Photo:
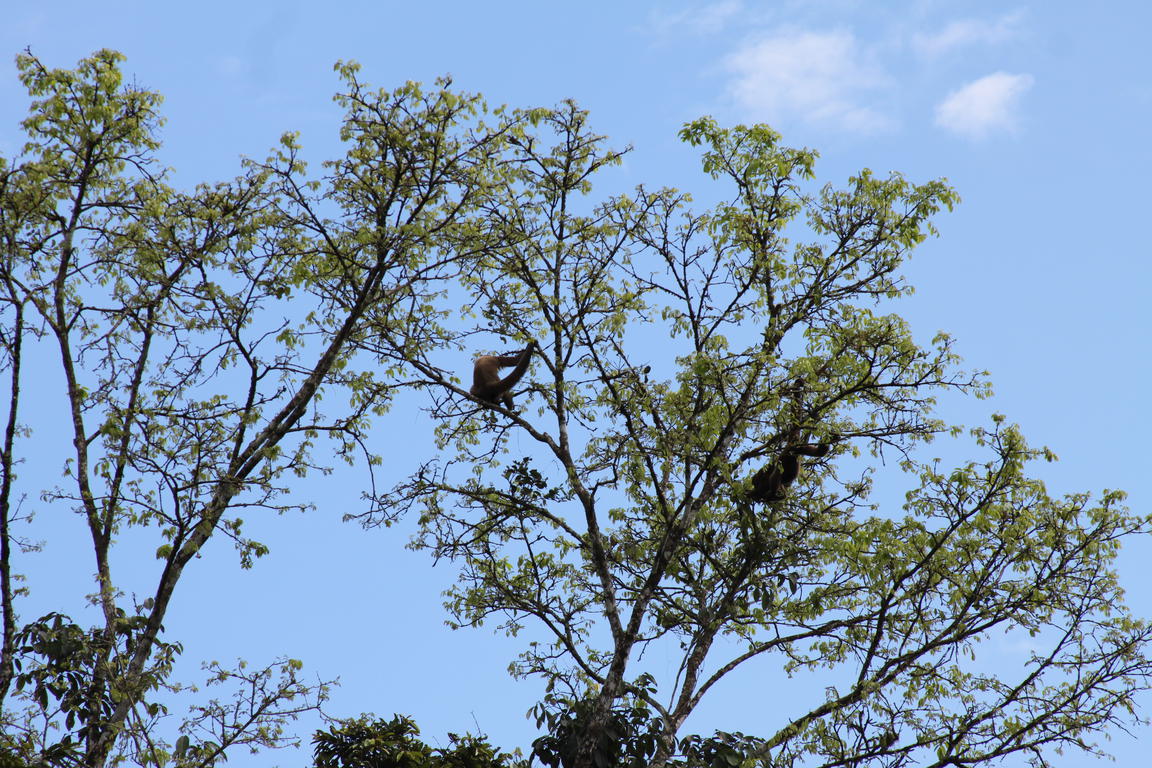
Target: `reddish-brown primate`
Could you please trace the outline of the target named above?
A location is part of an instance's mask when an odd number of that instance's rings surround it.
[[[510,390],[521,378],[527,370],[532,354],[536,347],[536,341],[532,340],[526,348],[518,354],[510,355],[485,355],[476,359],[474,366],[474,382],[469,392],[475,397],[492,404],[503,403],[506,408],[513,408],[513,397]],[[501,368],[515,366],[508,376],[501,378],[499,372]]]
[[[777,461],[768,464],[753,475],[751,488],[746,497],[754,502],[767,502],[778,501],[784,498],[784,490],[798,477],[800,466],[800,456],[822,457],[828,454],[832,444],[824,443],[822,444],[805,444],[790,446],[784,449]]]

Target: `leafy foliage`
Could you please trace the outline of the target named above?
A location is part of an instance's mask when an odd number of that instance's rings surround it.
[[[630,707],[614,706],[604,724],[598,731],[591,755],[591,763],[598,768],[642,768],[649,764],[658,747],[659,721],[653,721],[647,708],[641,703]],[[533,743],[532,755],[549,768],[567,768],[579,764],[581,742],[589,721],[595,711],[595,700],[589,697],[575,702],[552,697],[535,708],[537,725],[545,727],[546,735],[539,738]]]
[[[390,720],[375,719],[368,716],[340,721],[326,731],[318,731],[313,738],[316,768],[512,768],[523,764],[512,755],[502,753],[491,746],[484,737],[449,735],[450,747],[432,748],[418,738],[420,732],[414,721],[404,716],[396,715]]]
[[[113,648],[104,648],[108,634],[94,630],[87,631],[59,614],[50,614],[23,627],[15,639],[16,691],[25,690],[43,718],[63,717],[63,735],[60,740],[44,749],[39,758],[51,765],[79,764],[84,743],[95,738],[105,726],[115,709],[116,700],[123,694],[119,688],[122,679],[115,672],[126,667],[135,652],[146,624],[145,617],[120,615],[112,636]],[[138,689],[154,693],[171,669],[175,657],[181,650],[180,645],[157,642],[152,663]],[[141,698],[140,707],[154,716],[164,708]],[[103,678],[110,681],[101,694],[94,697],[92,681]]]

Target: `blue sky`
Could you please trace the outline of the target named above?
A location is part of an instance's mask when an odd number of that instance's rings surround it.
[[[978,425],[994,410],[1021,424],[1031,443],[1050,446],[1062,460],[1042,471],[1053,492],[1123,488],[1136,511],[1147,511],[1152,494],[1148,466],[1152,250],[1144,237],[1152,163],[1147,127],[1152,120],[1152,6],[1143,2],[944,2],[935,0],[772,2],[335,2],[17,2],[8,0],[0,38],[0,153],[15,155],[26,99],[10,61],[27,46],[51,67],[67,67],[103,46],[126,53],[125,72],[165,96],[162,158],[182,185],[234,176],[240,155],[263,156],[285,130],[300,131],[307,156],[317,161],[338,153],[335,60],[358,59],[364,80],[385,87],[451,73],[457,86],[515,106],[550,105],[570,97],[592,111],[593,126],[616,144],[636,147],[618,173],[620,183],[704,189],[695,155],[675,138],[681,123],[706,113],[725,123],[769,122],[790,143],[820,150],[819,180],[839,182],[861,168],[900,171],[917,181],[946,176],[964,198],[957,211],[938,219],[941,237],[922,246],[909,269],[917,295],[896,307],[926,339],[939,328],[952,332],[969,366],[990,370],[997,394],[993,401],[944,401],[945,419]],[[526,745],[534,734],[523,714],[540,693],[532,682],[511,682],[503,671],[516,643],[484,632],[451,632],[443,627],[439,593],[453,574],[404,549],[406,526],[367,533],[338,519],[357,504],[356,476],[338,475],[300,488],[318,505],[314,514],[250,521],[273,553],[245,573],[222,541],[189,571],[178,590],[167,630],[184,641],[187,671],[208,659],[299,657],[320,676],[342,678],[329,707],[335,715],[404,712],[414,715],[429,738],[480,728],[504,746]],[[53,608],[81,613],[91,570],[75,519],[46,511],[37,522],[46,550],[23,564],[32,592],[25,618]],[[427,444],[419,413],[400,411],[382,422],[390,472],[401,477],[415,448]],[[1130,544],[1121,562],[1129,602],[1141,615],[1152,616],[1152,543]],[[61,467],[51,412],[40,412],[26,479],[54,483]],[[744,690],[732,688],[704,712],[697,728],[732,727],[730,718],[753,709]],[[302,765],[304,757],[237,754],[229,766]],[[1138,742],[1119,733],[1112,745],[1122,765],[1140,764]],[[126,539],[122,559],[132,563],[134,542]],[[1067,767],[1096,762],[1066,757]]]

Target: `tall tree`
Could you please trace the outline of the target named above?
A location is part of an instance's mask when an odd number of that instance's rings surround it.
[[[417,508],[420,528],[414,544],[461,566],[447,606],[457,627],[496,619],[509,634],[527,633],[514,673],[543,677],[550,695],[538,713],[554,732],[536,750],[546,764],[580,768],[621,764],[623,744],[636,764],[967,766],[1021,753],[1035,765],[1049,765],[1052,749],[1093,749],[1093,735],[1133,720],[1134,693],[1149,686],[1148,627],[1124,609],[1112,563],[1122,539],[1149,531],[1150,518],[1129,515],[1118,492],[1051,497],[1026,467],[1052,454],[1028,447],[1019,430],[1000,418],[970,433],[979,458],[949,469],[920,458],[933,436],[964,434],[935,413],[936,398],[944,391],[988,394],[984,374],[964,372],[947,334],[921,344],[901,317],[879,310],[910,291],[900,271],[913,248],[934,232],[931,218],[958,198],[945,183],[860,172],[842,188],[812,185],[816,152],[786,147],[768,126],[722,128],[708,118],[686,125],[681,138],[702,150],[703,170],[727,190],[728,199],[701,214],[677,191],[647,189],[594,201],[590,188],[597,173],[622,158],[588,128],[586,113],[570,104],[535,116],[539,130],[515,138],[515,173],[487,208],[488,228],[502,235],[467,276],[468,310],[480,319],[458,339],[479,353],[502,337],[514,349],[540,341],[515,410],[474,398],[428,356],[404,354],[429,383],[442,453],[380,500],[389,509]],[[794,710],[753,735],[685,736],[681,728],[709,691],[756,660],[773,660],[786,672],[829,667],[839,675],[821,702],[775,690],[771,697]],[[1032,638],[1027,663],[1006,672],[978,663],[983,641],[1005,631]],[[912,482],[901,509],[871,497],[873,472],[901,470]],[[656,651],[676,668],[665,675],[642,660]]]
[[[205,706],[187,720],[176,740],[156,726],[155,690],[166,685],[178,643],[163,636],[163,624],[186,569],[212,538],[232,539],[246,568],[267,548],[246,535],[239,512],[308,507],[288,492],[286,479],[325,467],[312,450],[320,434],[336,440],[336,454],[352,462],[359,451],[371,463],[362,441],[372,417],[386,411],[396,382],[365,343],[379,335],[416,351],[433,341],[438,329],[428,300],[468,255],[464,242],[484,243],[469,221],[503,171],[497,162],[517,122],[498,116],[487,126],[483,101],[441,82],[430,90],[411,83],[389,93],[360,83],[355,64],[339,64],[346,156],[325,164],[324,176],[309,179],[294,135],[286,134],[269,160],[248,163],[236,179],[179,192],[157,162],[160,95],[124,82],[117,53],[101,50],[71,70],[49,69],[28,52],[16,61],[31,100],[22,155],[0,161],[0,270],[7,413],[3,444],[0,574],[4,613],[0,697],[8,747],[33,760],[98,768],[126,756],[142,765],[213,766],[231,745],[276,746],[284,741],[283,723],[324,696],[323,686],[304,683],[290,658],[259,669],[210,669],[213,682],[236,682],[236,702]],[[20,454],[21,352],[42,333],[60,361],[56,373],[37,371],[38,406],[60,391],[72,438],[46,461],[67,467],[64,483],[46,493],[43,512],[61,526],[82,519],[90,537],[101,621],[89,629],[58,613],[18,626],[11,583],[14,468]],[[126,602],[117,583],[115,538],[129,528],[151,530],[157,538],[153,592],[139,604]]]

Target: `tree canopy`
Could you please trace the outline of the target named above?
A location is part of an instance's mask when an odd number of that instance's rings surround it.
[[[0,160],[0,345],[7,381],[0,503],[0,578],[4,615],[0,698],[4,759],[55,765],[215,766],[234,748],[283,746],[289,721],[328,697],[326,683],[305,683],[293,658],[261,668],[209,669],[212,681],[235,687],[234,700],[194,710],[176,727],[167,714],[180,686],[169,676],[181,643],[162,629],[183,570],[213,536],[232,539],[246,568],[268,549],[245,533],[243,511],[307,508],[292,479],[327,468],[318,441],[333,440],[335,457],[365,467],[366,508],[351,516],[370,528],[412,514],[414,546],[459,567],[445,606],[456,628],[492,622],[521,641],[513,673],[543,683],[531,760],[565,768],[618,765],[953,766],[1017,759],[1050,766],[1055,749],[1095,749],[1099,734],[1135,720],[1134,696],[1149,686],[1149,626],[1125,610],[1113,562],[1124,537],[1148,533],[1152,518],[1129,513],[1120,491],[1052,497],[1028,467],[1054,458],[1001,416],[967,431],[937,409],[942,392],[989,395],[987,374],[965,369],[946,333],[923,341],[892,308],[910,291],[902,267],[958,195],[945,183],[860,171],[841,186],[816,183],[816,151],[789,147],[766,125],[724,127],[708,117],[685,124],[680,138],[701,151],[704,190],[721,201],[701,208],[682,190],[640,187],[626,194],[602,194],[593,184],[622,159],[579,107],[495,109],[446,81],[377,91],[361,82],[356,64],[340,62],[343,154],[310,176],[295,134],[232,180],[176,190],[157,160],[160,95],[124,83],[118,54],[101,50],[72,70],[52,70],[28,53],[17,64],[32,100],[22,154]],[[101,622],[86,628],[60,612],[20,624],[14,565],[22,545],[17,464],[32,459],[65,462],[67,477],[43,494],[45,508],[78,511],[90,534]],[[467,735],[443,750],[425,746],[408,718],[346,720],[315,736],[317,766],[509,765],[522,759]],[[22,356],[30,345],[52,345],[72,439],[55,457],[23,457]],[[686,733],[688,719],[724,678],[761,676],[769,664],[790,676],[764,688],[788,713],[753,733]],[[389,428],[387,410],[399,389],[422,392],[439,450],[412,468],[382,469],[368,438]],[[471,396],[459,354],[538,345],[513,407]],[[118,589],[114,540],[129,527],[155,535],[155,591],[137,604]],[[1009,671],[986,664],[985,644],[1003,633],[1030,638],[1027,663]],[[929,456],[935,437],[964,442],[975,458],[951,467]],[[817,697],[788,694],[810,670],[828,669],[837,681]],[[902,502],[872,493],[875,473],[898,473],[909,485]],[[670,668],[645,662],[657,649]]]

